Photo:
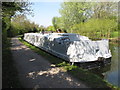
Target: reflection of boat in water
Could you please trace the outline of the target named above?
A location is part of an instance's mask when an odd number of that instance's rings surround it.
[[[90,72],[94,73],[104,79],[105,77],[106,72],[110,71],[111,67],[111,63],[110,63],[106,65],[98,68],[97,66],[97,68],[93,68],[89,70]],[[98,71],[99,71],[99,72],[98,73]]]
[[[101,70],[103,71],[103,67],[105,70],[105,67],[107,67],[111,65],[111,58],[109,58],[102,60],[98,61],[98,60],[90,62],[86,62],[82,63],[84,62],[80,63],[75,63],[76,65],[84,69],[93,70],[94,71],[95,70],[99,70],[100,72],[97,73],[101,73]]]
[[[38,33],[25,33],[24,36],[24,40],[36,46],[37,47],[42,49],[43,50],[47,51],[47,52],[52,54],[65,60],[72,62],[87,62],[100,61],[104,59],[110,58],[112,56],[110,51],[109,48],[109,41],[107,40],[103,40],[93,41],[88,38],[89,37],[82,36],[78,34],[68,33],[48,33],[44,34]]]

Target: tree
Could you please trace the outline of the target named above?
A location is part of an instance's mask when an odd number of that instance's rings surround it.
[[[46,29],[42,24],[39,28],[39,31],[45,30]]]
[[[116,31],[117,29],[117,17],[118,13],[117,12],[118,6],[116,2],[73,2],[75,0],[70,0],[71,2],[66,2],[62,3],[60,11],[61,17],[59,17],[60,21],[60,22],[59,24],[58,22],[56,26],[60,26],[60,24],[61,22],[63,27],[63,28],[67,30],[69,32],[74,33],[78,33],[84,35],[86,35],[90,37],[96,36],[96,35],[101,38],[102,37],[109,37],[107,38],[111,37],[111,32]],[[113,23],[113,27],[112,25]]]
[[[14,36],[20,34],[22,34],[28,32],[37,32],[39,27],[40,26],[34,23],[35,22],[30,22],[26,17],[25,15],[15,15],[17,16],[12,17],[11,21],[12,29],[10,30],[14,33],[12,35]],[[15,31],[17,32],[14,32]]]
[[[93,13],[92,18],[103,18],[108,19],[106,18],[115,19],[116,18],[118,14],[118,10],[116,9],[118,9],[118,5],[117,2],[96,2],[98,3],[93,3],[93,4],[92,8],[93,6],[92,11]]]
[[[11,26],[11,18],[17,14],[19,13],[17,12],[25,14],[25,12],[30,12],[29,4],[30,5],[32,4],[28,2],[2,2],[2,35],[3,39],[1,40],[5,41],[7,40],[3,40],[7,38],[7,29],[10,33],[11,28],[10,30]]]
[[[47,29],[47,31],[55,31],[56,29],[55,30],[54,26],[48,26]]]
[[[62,17],[62,21],[65,25],[65,29],[71,29],[72,26],[76,24],[78,24],[82,22],[85,22],[90,16],[91,11],[90,13],[91,3],[83,2],[65,2],[63,3],[62,3],[60,11],[60,13]]]
[[[53,17],[52,21],[53,27],[54,25],[55,30],[59,28],[61,28],[61,24],[60,26],[61,22],[61,18],[59,17]]]

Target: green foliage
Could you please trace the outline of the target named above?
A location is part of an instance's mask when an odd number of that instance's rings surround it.
[[[118,4],[115,2],[95,2],[97,3],[93,2],[93,7],[92,5],[93,9],[92,8],[93,13],[92,18],[104,18],[108,19],[106,18],[112,19],[116,19],[118,13],[117,8],[118,10]]]
[[[63,26],[62,20],[61,22],[62,18],[60,17],[53,17],[52,22],[53,25],[55,30],[57,30],[59,28],[63,29],[62,24]]]
[[[31,22],[23,15],[18,15],[14,17],[13,16],[11,23],[11,30],[12,36],[19,35],[17,34],[22,34],[28,32],[37,32],[39,27],[38,25],[33,22]]]
[[[72,30],[73,33],[79,33],[79,34],[87,36],[91,38],[109,38],[113,36],[112,33],[115,31],[117,31],[117,22],[114,21],[116,20],[106,19],[91,19],[87,21],[88,22],[73,25]]]
[[[16,12],[18,12],[22,13],[26,11],[30,12],[31,11],[30,6],[32,3],[28,2],[2,2],[2,16],[5,17],[9,17],[10,15],[10,18],[16,14]],[[18,0],[18,1],[19,1],[20,0]]]
[[[70,64],[65,62],[65,61],[56,65],[59,67],[68,66],[70,66]]]
[[[116,37],[118,38],[119,35],[118,31],[114,31],[116,32],[112,32],[111,35],[113,38]]]
[[[7,36],[12,36],[11,25],[11,18],[16,15],[16,12],[18,12],[22,13],[26,11],[30,12],[31,11],[29,7],[31,4],[32,3],[26,2],[2,2],[2,36],[3,38],[2,39],[4,44],[7,38]]]
[[[57,17],[53,17],[52,22],[53,25],[55,29],[59,28],[57,26]]]
[[[77,68],[77,66],[73,65],[68,64],[70,65],[66,66],[65,65],[65,69],[68,71],[70,71]]]
[[[10,25],[10,18],[6,17],[2,18],[2,42],[5,43],[7,39],[7,30],[9,29]]]
[[[58,28],[65,29],[70,33],[76,33],[87,36],[90,38],[110,38],[118,36],[112,33],[117,32],[120,25],[117,28],[117,14],[118,16],[117,10],[118,4],[114,2],[96,2],[65,2],[61,4],[61,8],[60,11],[61,17],[54,17],[53,20],[53,24],[54,28]],[[73,1],[75,0],[71,0],[69,1]]]
[[[88,15],[90,15],[89,12],[90,14],[89,9],[91,8],[91,4],[90,6],[91,3],[87,3],[83,2],[79,3],[81,2],[66,2],[62,3],[60,11],[61,16],[62,20],[62,23],[64,23],[64,28],[66,29],[70,29],[72,25],[73,26],[75,24],[79,24],[81,22],[86,22],[84,21],[88,19]]]
[[[48,26],[47,29],[47,31],[55,31],[55,28],[52,26]]]

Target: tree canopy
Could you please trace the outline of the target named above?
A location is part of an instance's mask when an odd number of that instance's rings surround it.
[[[69,32],[74,33],[78,33],[82,35],[86,35],[87,36],[92,37],[97,34],[98,38],[104,38],[103,36],[107,37],[108,38],[112,37],[112,33],[118,31],[117,25],[118,8],[118,4],[115,2],[72,2],[75,0],[71,0],[71,2],[63,2],[59,11],[61,15],[61,17],[53,17],[53,26],[56,28],[66,29]]]
[[[7,37],[10,33],[9,33],[11,29],[10,30],[11,26],[11,18],[18,14],[24,14],[24,16],[27,12],[30,13],[31,13],[32,10],[30,8],[31,3],[29,2],[2,2],[2,33],[3,41],[7,41],[3,39],[6,39]]]

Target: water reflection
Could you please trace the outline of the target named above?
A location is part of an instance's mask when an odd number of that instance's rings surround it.
[[[109,71],[111,67],[111,64],[109,64],[107,65],[102,67],[102,66],[99,68],[97,68],[89,70],[90,71],[96,74],[102,78],[104,79],[106,75],[105,72]],[[98,73],[98,71],[99,71],[99,72]]]
[[[108,65],[100,68],[98,69],[90,70],[100,76],[104,79],[111,83],[112,84],[117,86],[120,87],[119,78],[118,77],[120,76],[118,76],[120,72],[120,67],[117,66],[120,66],[119,60],[120,56],[119,54],[118,56],[118,51],[120,50],[120,46],[119,48],[118,46],[114,44],[110,44],[110,48],[112,55],[111,62],[112,63]]]
[[[120,66],[119,59],[120,55],[119,57],[118,52],[120,50],[120,46],[119,48],[118,46],[114,44],[110,44],[111,54],[112,52],[111,66],[110,71],[109,69],[106,73],[105,71],[105,75],[104,79],[106,79],[106,80],[114,85],[119,86],[120,88],[120,84],[118,82],[118,73],[120,72],[120,68],[117,66]]]

